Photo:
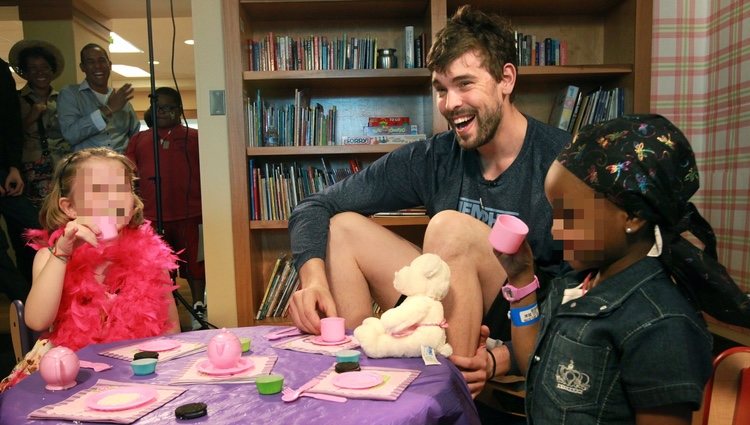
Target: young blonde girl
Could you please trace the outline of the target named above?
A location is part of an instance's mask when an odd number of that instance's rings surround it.
[[[176,268],[176,256],[143,219],[142,202],[133,190],[135,179],[134,164],[124,156],[105,148],[91,148],[72,153],[58,164],[53,180],[54,186],[41,207],[40,222],[45,230],[29,232],[32,246],[38,249],[34,260],[32,289],[25,303],[25,322],[30,328],[45,333],[35,347],[4,381],[1,389],[14,384],[36,370],[41,356],[53,346],[63,346],[77,350],[89,344],[145,337],[179,332],[179,320],[171,292],[174,288],[167,272]]]

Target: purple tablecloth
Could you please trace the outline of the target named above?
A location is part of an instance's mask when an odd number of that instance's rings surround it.
[[[177,398],[140,419],[136,424],[199,424],[308,424],[480,424],[477,412],[460,372],[445,358],[440,366],[425,366],[420,358],[398,359],[368,359],[363,354],[360,364],[365,365],[418,369],[422,373],[395,401],[383,401],[350,399],[344,404],[305,398],[290,403],[281,402],[281,395],[259,396],[254,384],[231,384],[189,385],[187,391]],[[64,400],[74,393],[92,386],[98,379],[155,384],[167,384],[197,356],[205,356],[205,352],[160,363],[156,374],[134,378],[128,362],[98,355],[98,352],[132,343],[121,341],[114,343],[93,345],[78,351],[79,359],[113,364],[113,369],[97,373],[89,369],[80,369],[77,379],[78,385],[68,390],[53,392],[44,389],[44,383],[37,372],[0,396],[0,424],[51,424],[55,421],[27,420],[27,415],[37,408]],[[278,328],[259,326],[231,329],[238,337],[252,337],[252,354],[278,354],[278,359],[273,371],[285,376],[285,385],[295,388],[316,376],[335,362],[335,357],[270,348],[272,343],[262,336]],[[179,405],[200,401],[208,404],[208,416],[188,421],[175,419],[174,410]],[[182,333],[179,338],[189,341],[208,341],[217,330]]]

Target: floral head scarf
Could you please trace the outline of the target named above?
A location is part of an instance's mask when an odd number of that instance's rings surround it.
[[[628,115],[585,127],[559,155],[557,160],[570,171],[594,190],[602,194],[625,211],[658,226],[663,239],[663,249],[659,258],[671,273],[676,281],[702,310],[725,322],[750,328],[750,299],[742,293],[723,267],[717,260],[715,236],[712,229],[689,200],[699,187],[699,177],[692,149],[684,134],[666,118],[658,115]],[[682,236],[688,230],[705,245],[704,251],[700,250]]]

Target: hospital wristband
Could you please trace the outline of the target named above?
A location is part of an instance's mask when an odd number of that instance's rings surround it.
[[[513,325],[513,326],[520,327],[531,325],[539,321],[540,319],[540,313],[537,302],[527,306],[509,309],[509,316]]]

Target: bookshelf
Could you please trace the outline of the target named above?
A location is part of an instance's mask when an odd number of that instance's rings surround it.
[[[290,100],[295,89],[307,89],[312,102],[337,105],[337,138],[364,126],[368,116],[409,116],[427,136],[446,130],[446,123],[437,111],[430,85],[431,75],[425,68],[403,69],[403,28],[408,25],[415,26],[415,34],[425,33],[428,47],[437,32],[461,4],[469,3],[475,8],[507,14],[518,31],[567,40],[569,66],[520,66],[516,92],[516,104],[524,112],[546,122],[556,94],[568,84],[578,85],[584,93],[597,87],[625,89],[625,111],[649,112],[652,0],[528,0],[521,2],[510,0],[294,0],[222,0],[223,26],[227,90],[227,119],[229,131],[233,232],[236,297],[239,325],[288,323],[285,319],[272,318],[257,323],[254,318],[274,263],[279,254],[290,250],[286,221],[249,220],[248,177],[248,159],[259,162],[318,161],[323,157],[332,162],[354,158],[367,163],[397,147],[393,145],[274,147],[248,147],[246,143],[246,121],[243,95],[252,98],[259,88],[270,102]],[[354,69],[299,71],[248,71],[247,39],[261,39],[269,33],[292,36],[360,34],[377,37],[377,48],[393,47],[397,49],[399,69]],[[416,243],[420,242],[427,218],[409,216],[372,218]]]

